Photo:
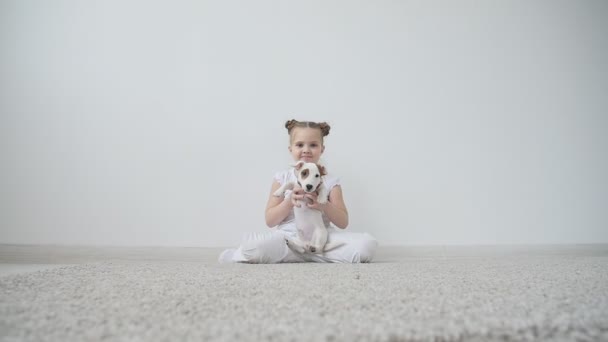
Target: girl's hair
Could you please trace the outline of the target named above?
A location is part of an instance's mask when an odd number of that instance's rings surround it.
[[[303,128],[301,127],[316,128],[321,130],[322,141],[325,136],[329,135],[330,129],[330,125],[325,122],[320,123],[307,121],[299,121],[292,119],[293,120],[288,120],[285,124],[286,129],[288,130],[288,133],[291,137],[291,133],[294,128],[298,127]]]

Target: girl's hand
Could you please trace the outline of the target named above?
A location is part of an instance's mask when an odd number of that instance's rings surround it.
[[[302,201],[304,199],[305,195],[305,191],[300,187],[296,185],[293,189],[291,195],[291,201],[292,205],[296,207],[300,207],[301,206],[298,201]]]
[[[318,197],[318,193],[314,192],[315,193],[306,193],[304,196],[312,201],[312,203],[307,204],[308,208],[319,210],[319,211],[324,212],[326,205],[326,203],[321,204],[317,201]]]

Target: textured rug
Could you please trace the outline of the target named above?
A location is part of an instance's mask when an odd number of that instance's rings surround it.
[[[0,277],[0,339],[4,341],[48,341],[117,340],[140,341],[223,340],[321,341],[342,340],[346,341],[489,340],[572,340],[589,341],[608,340],[608,254],[599,255],[552,255],[473,257],[413,257],[398,261],[356,265],[340,264],[221,265],[209,262],[126,261],[91,263]]]

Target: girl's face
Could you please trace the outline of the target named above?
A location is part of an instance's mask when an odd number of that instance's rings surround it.
[[[320,129],[316,128],[302,127],[295,127],[291,133],[291,145],[289,146],[289,150],[295,162],[300,161],[317,163],[319,160],[325,148],[322,143],[322,138]]]

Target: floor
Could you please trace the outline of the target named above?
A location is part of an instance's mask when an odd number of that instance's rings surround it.
[[[71,246],[49,245],[16,245],[0,244],[0,276],[37,271],[71,265],[82,264],[91,262],[114,261],[200,261],[213,262],[224,248],[158,247],[126,247],[104,246]]]
[[[482,341],[527,341],[550,340],[608,341],[608,245],[480,246],[381,246],[372,264],[298,264],[264,265],[218,264],[217,257],[222,248],[48,246],[0,245],[0,282],[4,296],[0,295],[0,340],[30,341],[135,340],[156,341],[179,340],[233,341],[247,336],[249,340],[295,340],[394,341],[403,340]],[[313,337],[309,326],[315,326]]]

